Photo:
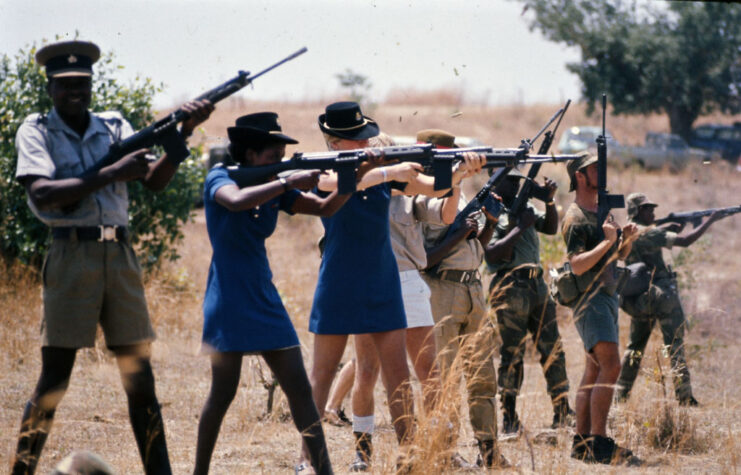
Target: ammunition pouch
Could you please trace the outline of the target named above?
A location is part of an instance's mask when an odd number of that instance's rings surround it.
[[[633,297],[641,294],[649,290],[652,276],[647,265],[641,262],[638,262],[625,267],[626,273],[625,279],[619,292],[622,297]]]
[[[596,274],[590,271],[578,276],[572,271],[569,263],[565,263],[563,267],[551,271],[551,282],[550,289],[552,297],[561,305],[567,306],[575,302],[583,294],[588,290],[599,284],[595,282]]]

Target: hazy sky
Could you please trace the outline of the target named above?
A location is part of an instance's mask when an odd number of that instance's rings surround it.
[[[164,83],[167,89],[155,98],[158,105],[163,106],[195,96],[235,75],[241,69],[256,72],[305,45],[309,52],[254,82],[254,90],[244,90],[237,94],[257,98],[295,100],[326,97],[340,90],[335,75],[349,68],[370,78],[372,99],[382,99],[391,89],[408,88],[427,90],[445,87],[464,91],[464,98],[498,104],[514,102],[561,102],[566,98],[579,99],[579,85],[576,76],[566,71],[565,63],[579,59],[578,51],[545,41],[538,32],[529,32],[521,4],[510,0],[288,0],[198,0],[118,0],[74,1],[55,0],[0,0],[0,52],[13,54],[23,46],[59,35],[72,39],[78,30],[80,38],[95,41],[105,51],[115,51],[123,79],[133,77],[138,73]]]

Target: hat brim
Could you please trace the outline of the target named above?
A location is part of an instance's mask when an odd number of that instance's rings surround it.
[[[278,131],[270,131],[270,132],[260,129],[244,126],[235,126],[227,128],[227,132],[230,142],[234,142],[243,144],[247,144],[251,141],[266,142],[264,141],[289,144],[299,144],[297,140]]]
[[[76,77],[92,77],[92,72],[88,70],[73,69],[71,70],[63,70],[57,71],[51,74],[46,73],[49,78],[53,78]]]
[[[363,123],[354,127],[346,129],[340,129],[329,127],[326,123],[326,113],[319,116],[318,121],[321,131],[329,135],[343,139],[350,140],[362,140],[371,138],[379,135],[381,129],[373,120],[366,116],[362,116],[363,120]]]

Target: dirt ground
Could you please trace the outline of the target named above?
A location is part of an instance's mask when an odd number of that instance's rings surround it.
[[[619,469],[645,473],[737,473],[741,448],[741,354],[736,348],[741,334],[741,282],[741,215],[717,222],[703,238],[688,249],[664,251],[679,273],[684,307],[688,320],[687,352],[695,394],[702,406],[683,410],[675,405],[670,379],[661,385],[661,375],[667,376],[669,365],[658,334],[652,336],[631,400],[613,408],[608,427],[612,435],[647,461],[642,468]],[[186,237],[179,250],[182,259],[167,265],[147,282],[147,298],[157,336],[153,359],[158,396],[162,405],[174,473],[192,472],[198,418],[210,386],[209,359],[199,354],[202,319],[201,306],[211,251],[201,210],[184,229]],[[69,390],[59,408],[37,473],[46,473],[73,449],[96,451],[120,473],[142,473],[128,419],[125,399],[115,362],[99,337],[97,348],[80,350]],[[273,414],[266,415],[267,391],[263,385],[270,377],[266,365],[254,357],[246,357],[239,392],[225,419],[211,464],[212,473],[291,473],[297,457],[299,437],[292,424],[285,400],[279,390]],[[16,267],[0,279],[0,342],[0,467],[7,467],[14,449],[23,405],[32,391],[40,370],[38,333],[41,304],[39,283]],[[499,146],[513,146],[547,119],[557,106],[515,107],[495,109],[393,104],[373,107],[374,116],[386,131],[405,136],[425,127],[445,128]],[[614,468],[585,465],[569,458],[570,430],[544,431],[553,416],[536,352],[529,348],[526,360],[525,379],[517,407],[526,430],[522,437],[500,443],[504,454],[518,472],[559,473],[613,472]],[[637,168],[610,169],[609,182],[613,193],[644,191],[659,204],[657,218],[669,212],[739,204],[741,174],[724,162],[709,165],[693,164],[679,173],[664,171],[647,173]],[[319,219],[282,215],[268,246],[274,279],[300,337],[307,367],[311,367],[308,318],[320,260],[315,243],[323,231]],[[323,150],[315,119],[323,105],[232,103],[207,123],[206,136],[224,136],[224,129],[238,114],[263,110],[279,110],[285,132],[300,139],[302,152]],[[381,385],[376,388],[376,418],[380,426],[375,441],[374,473],[392,473],[397,450]],[[559,308],[559,324],[565,347],[572,405],[584,364],[583,350],[568,309]],[[352,458],[350,429],[325,425],[332,461],[337,472],[345,472]],[[665,131],[666,121],[661,117],[607,119],[613,132],[640,141],[645,130]],[[471,461],[476,455],[464,401],[461,397],[459,452]],[[562,211],[570,202],[565,171],[546,165],[541,174],[555,178],[560,186],[556,200]],[[563,245],[559,236],[542,242],[544,265],[558,265],[563,259]],[[564,126],[594,122],[577,107]],[[621,350],[627,342],[629,317],[620,312]],[[655,435],[663,430],[675,435],[673,445],[657,443]],[[466,186],[469,194],[485,179],[479,176]],[[434,468],[420,463],[418,473],[434,473]]]

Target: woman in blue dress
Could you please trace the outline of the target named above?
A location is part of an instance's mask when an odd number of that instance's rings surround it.
[[[313,364],[310,376],[315,404],[323,413],[331,385],[350,334],[364,337],[379,359],[366,358],[364,353],[357,353],[356,386],[360,376],[364,376],[362,384],[374,384],[379,364],[387,394],[389,409],[399,444],[406,444],[412,434],[413,406],[406,355],[406,316],[404,312],[398,268],[391,247],[389,227],[389,206],[392,188],[402,190],[407,194],[432,193],[433,182],[418,175],[422,168],[418,163],[403,163],[371,170],[359,180],[356,192],[336,214],[322,220],[325,229],[324,252],[310,318],[309,330],[314,333]],[[327,106],[325,113],[319,116],[319,126],[324,134],[329,149],[337,151],[368,147],[368,139],[379,134],[379,128],[373,120],[363,114],[356,102],[339,102]],[[372,396],[370,401],[353,401],[353,426],[357,459],[350,467],[352,471],[367,470],[370,462],[371,448],[370,435],[373,431]],[[321,177],[319,189],[327,193],[337,188],[336,175]],[[370,408],[370,414],[358,418],[358,407]]]
[[[262,356],[276,377],[288,400],[291,413],[310,455],[310,461],[316,473],[326,474],[332,471],[318,412],[312,400],[312,392],[303,363],[297,335],[273,283],[264,242],[274,231],[279,210],[323,216],[333,215],[350,197],[333,192],[324,197],[302,192],[316,187],[320,171],[305,171],[240,189],[230,177],[226,168],[216,167],[207,174],[204,193],[207,228],[213,251],[203,308],[204,312],[203,347],[211,356],[212,386],[200,418],[194,474],[206,474],[222,420],[237,391],[243,354],[258,354]],[[275,113],[265,112],[241,116],[234,127],[228,128],[231,156],[243,166],[267,165],[280,161],[285,153],[285,145],[298,142],[283,134]]]

